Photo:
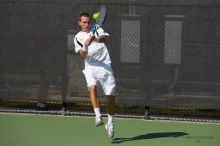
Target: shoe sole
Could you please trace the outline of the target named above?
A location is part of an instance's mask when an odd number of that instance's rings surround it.
[[[96,124],[96,127],[103,125],[103,122],[99,122],[101,123]]]

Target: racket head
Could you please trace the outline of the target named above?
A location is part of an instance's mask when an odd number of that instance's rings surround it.
[[[106,17],[106,11],[107,13],[106,8],[106,6],[105,5],[101,5],[99,8],[98,14],[99,12],[99,17],[96,21],[96,25],[97,24],[100,26],[102,26],[104,22]]]

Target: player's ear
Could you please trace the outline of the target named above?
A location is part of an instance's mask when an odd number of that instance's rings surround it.
[[[77,23],[78,23],[79,26],[80,24],[80,20],[79,19]]]
[[[79,17],[77,22],[78,24],[79,26],[81,22],[81,17]]]

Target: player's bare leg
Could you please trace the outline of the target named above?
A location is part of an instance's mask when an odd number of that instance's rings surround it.
[[[97,96],[97,86],[95,85],[93,85],[89,87],[90,94],[90,98],[93,108],[100,108],[100,102],[98,97]]]
[[[114,127],[113,118],[115,111],[115,97],[110,95],[108,97],[107,95],[108,101],[107,108],[108,118],[108,122],[105,126],[106,131],[109,137],[112,138],[114,135]]]
[[[115,96],[109,95],[108,97],[107,95],[108,101],[107,106],[107,110],[108,114],[113,116],[115,112]]]
[[[96,117],[96,122],[95,120],[96,125],[95,125],[96,127],[102,125],[103,125],[103,120],[101,116],[100,109],[100,101],[98,97],[97,96],[97,86],[95,85],[93,85],[89,87],[90,95],[91,104],[92,104]]]

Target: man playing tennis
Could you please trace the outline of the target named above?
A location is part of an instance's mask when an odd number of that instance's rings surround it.
[[[85,62],[85,68],[83,72],[85,76],[90,95],[91,102],[96,116],[95,123],[96,127],[102,125],[103,125],[103,121],[102,116],[100,112],[100,101],[97,95],[97,83],[100,83],[103,89],[108,101],[107,105],[108,121],[105,127],[107,133],[109,137],[114,137],[114,130],[113,117],[115,110],[115,91],[116,89],[115,80],[111,66],[111,62],[109,53],[105,44],[104,43],[108,34],[104,32],[103,28],[99,28],[94,35],[90,24],[92,19],[88,13],[81,13],[79,17],[78,24],[82,30],[76,34],[74,40],[75,48],[75,52],[81,54],[79,55],[85,58],[84,64]]]

